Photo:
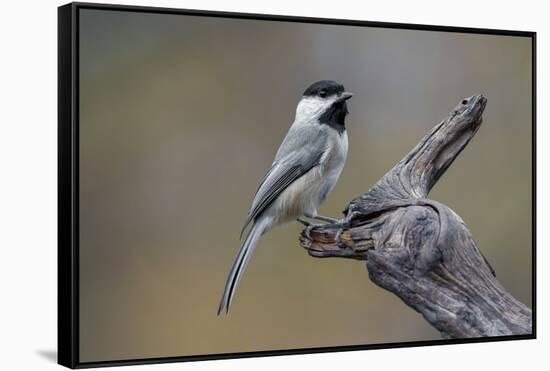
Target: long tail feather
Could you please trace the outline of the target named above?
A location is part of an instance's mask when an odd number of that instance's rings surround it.
[[[270,222],[265,218],[260,218],[259,220],[255,221],[253,226],[250,228],[246,237],[240,248],[239,252],[234,261],[226,281],[224,291],[221,298],[217,314],[219,315],[225,312],[227,314],[236,290],[242,275],[255,248],[259,239],[266,230]]]

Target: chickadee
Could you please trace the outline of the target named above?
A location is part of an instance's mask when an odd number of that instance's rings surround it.
[[[327,222],[335,222],[335,219],[318,215],[317,211],[320,205],[334,187],[344,166],[348,150],[348,141],[345,125],[345,119],[348,112],[346,101],[353,96],[344,90],[344,86],[334,81],[322,80],[311,85],[305,90],[296,110],[295,119],[277,152],[271,167],[262,181],[256,193],[240,236],[252,222],[229,273],[218,309],[218,315],[228,310],[243,272],[261,236],[275,226],[296,219],[306,225],[311,224],[301,218],[302,216]]]

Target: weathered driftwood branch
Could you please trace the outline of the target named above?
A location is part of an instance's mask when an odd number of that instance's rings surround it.
[[[379,286],[392,292],[417,311],[446,338],[453,338],[529,334],[532,330],[530,309],[510,295],[496,279],[493,270],[481,253],[464,223],[451,209],[440,203],[426,198],[430,190],[479,129],[487,99],[479,95],[465,99],[439,124],[432,129],[411,152],[398,163],[365,194],[353,200],[345,209],[345,225],[329,224],[312,229],[309,234],[303,232],[300,238],[301,244],[313,257],[339,257],[366,260],[370,279]]]

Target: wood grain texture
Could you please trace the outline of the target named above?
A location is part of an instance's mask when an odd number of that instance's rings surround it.
[[[493,270],[479,249],[462,219],[445,205],[427,198],[431,189],[473,137],[481,125],[487,98],[477,95],[462,100],[448,116],[431,130],[414,148],[367,192],[349,203],[344,212],[345,216],[340,224],[327,224],[301,233],[300,243],[313,257],[335,257],[366,260],[370,281],[402,298],[404,303],[417,311],[446,338],[455,338],[532,334],[532,315],[530,309],[510,295],[497,280]]]

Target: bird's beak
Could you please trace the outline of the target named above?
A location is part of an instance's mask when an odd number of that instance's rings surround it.
[[[354,95],[352,93],[348,92],[343,92],[337,99],[338,103],[339,102],[345,101],[349,99]]]

